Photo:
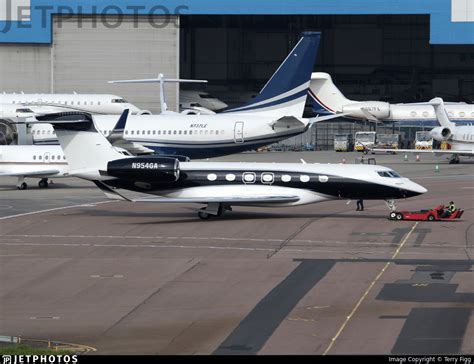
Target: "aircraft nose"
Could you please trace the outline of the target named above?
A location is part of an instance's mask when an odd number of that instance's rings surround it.
[[[410,181],[407,187],[407,191],[408,189],[412,194],[414,196],[426,193],[428,190],[424,187],[412,181]]]

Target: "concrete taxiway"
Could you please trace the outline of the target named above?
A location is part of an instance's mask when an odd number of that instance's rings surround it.
[[[338,201],[284,209],[239,207],[219,218],[204,221],[198,220],[194,205],[158,205],[107,201],[91,183],[74,179],[58,180],[47,190],[38,189],[33,182],[27,191],[14,190],[15,179],[0,178],[0,334],[76,343],[95,347],[98,354],[377,354],[474,353],[474,162],[449,166],[444,159],[422,155],[422,162],[403,161],[403,156],[371,155],[378,164],[389,166],[429,189],[425,195],[397,202],[399,209],[418,210],[453,201],[466,212],[460,222],[399,222],[387,220],[388,211],[383,201],[365,201],[365,212],[356,212],[354,202]],[[361,154],[325,152],[294,153],[249,153],[223,158],[219,160],[294,162],[340,162],[344,157],[349,164]]]

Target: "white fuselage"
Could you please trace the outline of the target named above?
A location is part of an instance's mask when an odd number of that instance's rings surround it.
[[[0,175],[16,175],[20,174],[27,176],[30,174],[36,177],[65,177],[69,169],[67,161],[62,149],[59,145],[50,145],[46,146],[0,146]],[[37,171],[57,170],[57,173],[41,175],[36,175]]]
[[[29,108],[34,112],[40,114],[75,111],[88,112],[94,114],[120,114],[126,109],[130,109],[131,113],[139,113],[140,109],[125,100],[119,96],[103,94],[15,94],[0,94],[0,115],[6,118],[17,116],[10,112],[10,108],[7,108],[3,105],[15,105],[16,109]]]
[[[307,122],[299,122],[295,124],[289,124],[285,127],[278,126],[272,127],[271,123],[279,118],[277,117],[233,113],[212,115],[183,115],[175,113],[156,115],[133,115],[129,116],[123,136],[126,141],[140,144],[161,154],[179,154],[188,156],[192,158],[203,158],[234,153],[272,143],[306,131]],[[34,124],[31,129],[34,143],[49,143],[57,139],[51,124]],[[106,136],[110,135],[118,119],[117,116],[95,115],[94,120],[97,127],[102,134]]]
[[[451,150],[456,151],[469,151],[474,154],[474,126],[456,126],[453,131],[452,136],[448,141],[451,147]]]
[[[313,104],[319,111],[323,110],[328,113],[342,112],[346,114],[344,118],[352,119],[377,121],[386,122],[397,122],[400,126],[407,125],[433,126],[434,127],[438,125],[437,119],[433,107],[428,103],[424,104],[416,103],[405,103],[391,104],[387,102],[379,101],[357,101],[346,98],[333,82],[329,74],[321,72],[314,72],[312,76],[308,94]],[[450,120],[455,123],[460,124],[465,124],[474,123],[474,105],[462,103],[444,103],[444,106]]]

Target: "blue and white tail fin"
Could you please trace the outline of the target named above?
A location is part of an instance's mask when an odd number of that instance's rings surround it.
[[[310,87],[308,92],[314,111],[318,114],[333,114],[337,112],[342,112],[344,106],[355,102],[346,98],[333,82],[331,77],[329,74],[321,72],[314,72],[311,77]]]
[[[224,111],[228,113],[261,113],[265,115],[273,115],[281,117],[286,116],[302,117],[307,96],[307,92],[319,45],[321,32],[303,32],[302,37],[257,96],[248,104],[232,109]]]

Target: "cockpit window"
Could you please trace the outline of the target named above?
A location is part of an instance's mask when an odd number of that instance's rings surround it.
[[[30,109],[26,108],[21,108],[23,109],[16,109],[16,112],[19,113],[32,113],[34,112]]]
[[[112,103],[126,103],[128,102],[124,99],[112,99]]]
[[[394,171],[378,171],[379,176],[383,177],[392,178],[401,178],[401,175]]]

